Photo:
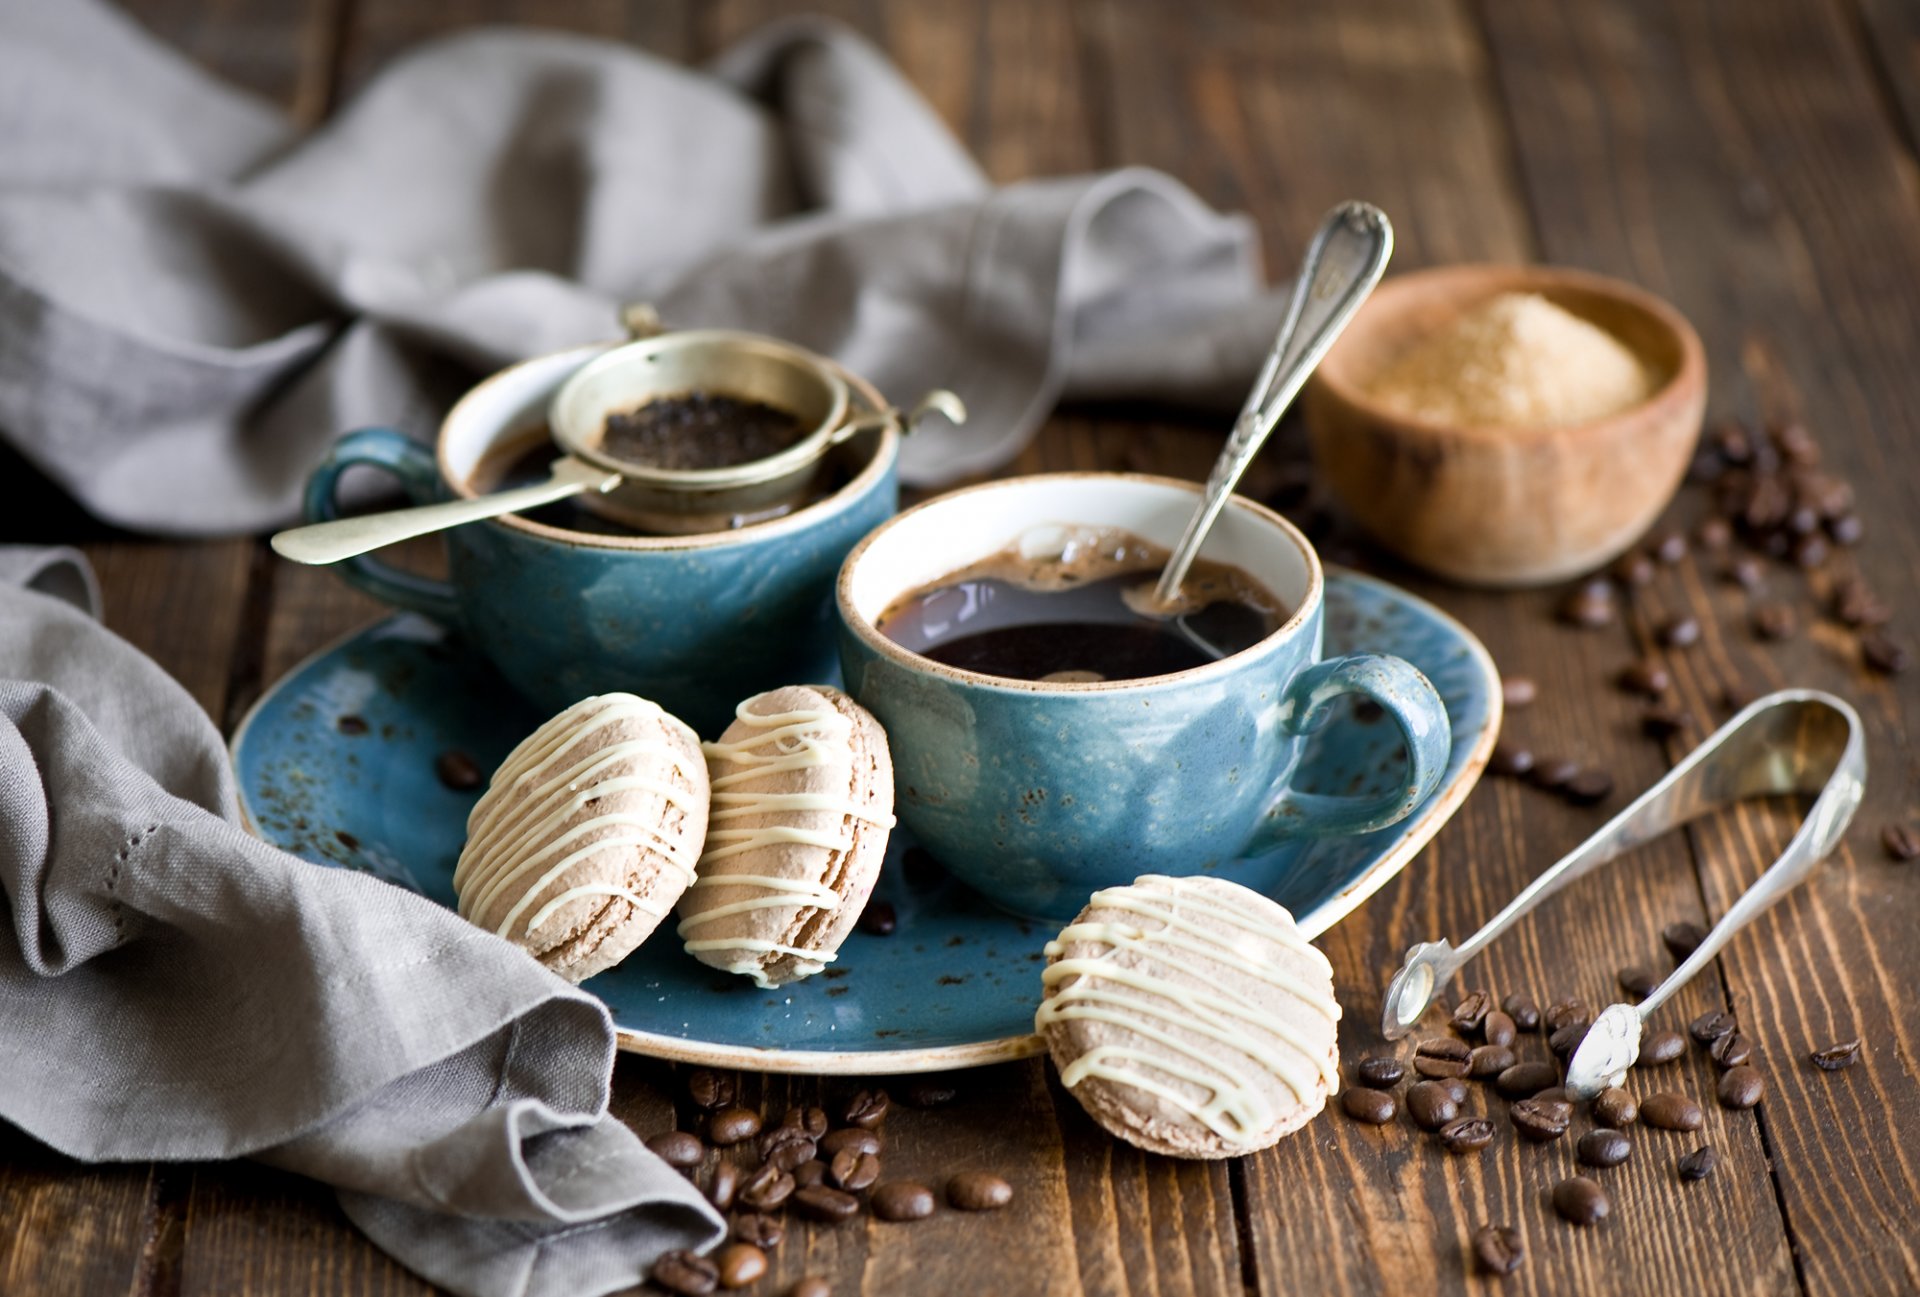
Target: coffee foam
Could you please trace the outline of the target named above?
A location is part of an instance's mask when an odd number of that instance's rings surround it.
[[[1123,529],[1062,524],[1031,527],[1006,548],[930,583],[928,590],[968,581],[999,580],[1039,592],[1054,592],[1129,573],[1140,573],[1143,582],[1126,593],[1127,604],[1142,616],[1175,616],[1222,600],[1244,603],[1273,613],[1280,610],[1279,602],[1266,588],[1240,568],[1204,559],[1195,560],[1174,601],[1162,606],[1152,599],[1154,581],[1171,556],[1166,548]]]

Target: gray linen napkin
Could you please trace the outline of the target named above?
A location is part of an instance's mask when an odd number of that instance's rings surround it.
[[[1141,170],[991,188],[933,111],[869,44],[833,24],[801,20],[764,29],[699,74],[612,44],[528,31],[463,33],[405,54],[321,129],[300,139],[266,106],[210,81],[97,0],[0,4],[0,431],[98,516],[128,527],[186,534],[258,529],[293,517],[300,480],[336,434],[380,422],[427,437],[449,397],[480,374],[514,359],[614,335],[619,303],[652,301],[670,327],[729,326],[774,333],[836,356],[903,402],[936,384],[958,390],[975,416],[961,431],[932,425],[907,445],[902,473],[921,486],[992,468],[1017,453],[1061,394],[1234,403],[1278,322],[1279,305],[1262,295],[1252,226],[1210,210],[1168,177]]]
[[[697,1192],[607,1111],[615,1039],[606,1009],[510,945],[416,895],[347,871],[314,866],[264,844],[240,828],[227,754],[213,725],[175,681],[88,615],[92,579],[77,553],[0,548],[0,881],[12,910],[0,947],[0,1116],[70,1156],[93,1161],[251,1157],[337,1185],[346,1214],[380,1246],[423,1277],[475,1297],[572,1297],[635,1285],[661,1250],[715,1243],[723,1224]]]

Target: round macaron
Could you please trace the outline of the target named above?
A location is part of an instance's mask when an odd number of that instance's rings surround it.
[[[1334,997],[1330,964],[1299,932],[1285,908],[1245,887],[1217,878],[1148,876],[1095,893],[1080,914],[1046,948],[1042,1003],[1035,1021],[1066,1086],[1094,1119],[1117,1137],[1153,1152],[1184,1158],[1231,1158],[1267,1147],[1317,1114],[1337,1087],[1339,1007]]]
[[[462,916],[525,948],[556,973],[577,983],[620,962],[652,933],[695,877],[695,864],[707,829],[709,792],[706,762],[691,728],[650,701],[626,693],[590,696],[544,724],[507,756],[468,818],[468,837],[453,879]]]
[[[893,817],[893,773],[886,736],[877,719],[842,692],[823,686],[789,686],[747,699],[719,741],[705,745],[713,793],[708,831],[696,881],[679,900],[679,933],[693,957],[771,988],[810,976],[831,962],[865,906],[879,874]]]

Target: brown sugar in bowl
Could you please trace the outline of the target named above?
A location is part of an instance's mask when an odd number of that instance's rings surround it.
[[[1670,305],[1635,286],[1587,272],[1549,267],[1465,265],[1390,278],[1363,307],[1308,384],[1304,407],[1319,476],[1383,545],[1419,566],[1464,584],[1501,587],[1547,584],[1598,568],[1629,547],[1661,513],[1680,483],[1697,444],[1706,398],[1706,364],[1699,337]],[[1366,390],[1387,364],[1464,312],[1506,291],[1536,293],[1613,335],[1650,368],[1653,394],[1642,403],[1604,419],[1562,426],[1506,427],[1454,426],[1407,415],[1374,402]]]

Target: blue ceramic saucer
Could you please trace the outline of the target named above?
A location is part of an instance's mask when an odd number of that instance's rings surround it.
[[[879,1074],[964,1067],[1030,1055],[1043,1048],[1031,1030],[1044,944],[1052,931],[995,910],[896,835],[875,897],[894,906],[898,927],[886,938],[857,931],[823,974],[769,993],[685,956],[668,926],[620,966],[584,983],[607,1003],[627,1050],[681,1061],[780,1072]],[[259,836],[320,865],[359,869],[452,907],[451,876],[477,790],[452,791],[436,775],[436,760],[447,751],[465,752],[484,773],[545,718],[518,699],[487,663],[438,626],[401,614],[367,627],[302,663],[268,691],[238,728],[232,743],[243,812]],[[1326,653],[1380,651],[1407,658],[1431,679],[1446,703],[1454,738],[1449,768],[1439,789],[1402,824],[1361,837],[1292,843],[1244,867],[1269,875],[1276,854],[1290,855],[1273,896],[1292,911],[1309,937],[1323,933],[1400,870],[1462,802],[1482,770],[1498,731],[1500,695],[1497,672],[1480,642],[1448,615],[1381,581],[1332,570],[1327,585]],[[1393,726],[1357,716],[1336,720],[1310,741],[1296,785],[1309,791],[1361,793],[1400,778],[1404,761]]]

